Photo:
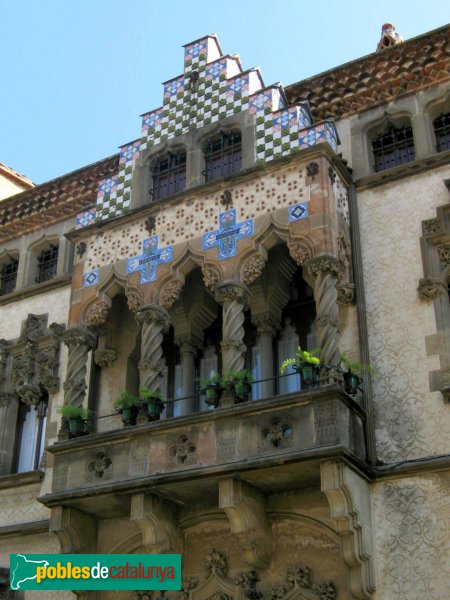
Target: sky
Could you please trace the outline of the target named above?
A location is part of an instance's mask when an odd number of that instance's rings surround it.
[[[183,73],[183,45],[207,34],[216,33],[224,53],[239,53],[244,69],[260,66],[266,85],[280,82],[287,85],[373,52],[380,38],[381,24],[392,22],[405,40],[449,23],[450,11],[446,0],[371,0],[324,0],[314,2],[303,0],[229,0],[223,1],[173,0],[0,0],[0,160],[39,184],[116,153],[120,145],[138,138],[140,133],[140,115],[162,105],[162,82]]]

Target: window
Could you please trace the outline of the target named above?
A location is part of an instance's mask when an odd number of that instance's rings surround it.
[[[378,136],[372,143],[372,147],[374,159],[374,171],[379,172],[412,161],[415,157],[415,153],[412,128],[404,126],[396,128],[391,124],[387,131],[382,132]]]
[[[221,132],[219,136],[209,140],[203,150],[205,157],[205,169],[204,173],[206,182],[213,181],[240,171],[242,163],[242,151],[241,136],[240,132],[235,132],[227,133]]]
[[[36,284],[53,279],[56,275],[57,271],[58,251],[58,246],[50,244],[50,248],[43,249],[37,257],[37,275],[35,279]]]
[[[16,471],[20,473],[35,470],[37,470],[43,453],[47,410],[47,399],[42,399],[35,405],[30,406],[20,402],[18,421],[18,431],[17,466]]]
[[[0,296],[7,294],[15,290],[16,285],[18,266],[18,260],[12,257],[5,263],[0,267]]]
[[[186,154],[179,152],[177,153],[168,153],[167,156],[158,158],[153,161],[151,166],[151,170],[153,186],[151,192],[154,201],[160,200],[176,193],[184,191],[186,184]]]
[[[441,114],[439,117],[435,119],[433,123],[436,140],[436,148],[437,152],[441,152],[450,149],[450,113],[445,114]]]

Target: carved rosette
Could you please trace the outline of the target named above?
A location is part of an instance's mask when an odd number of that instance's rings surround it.
[[[81,326],[76,326],[65,331],[63,335],[63,340],[69,350],[67,372],[66,379],[63,386],[65,391],[64,400],[65,404],[73,404],[78,407],[82,407],[86,389],[86,384],[85,379],[87,371],[86,365],[89,351],[94,349],[97,343],[96,336],[85,327]]]
[[[108,305],[103,301],[99,301],[89,307],[85,317],[85,321],[88,326],[94,327],[98,327],[105,324],[108,317],[108,313],[109,309]]]
[[[171,308],[175,302],[179,299],[183,285],[182,281],[175,280],[168,283],[164,288],[161,294],[160,301],[161,305],[167,310]]]
[[[338,280],[342,277],[343,272],[343,268],[337,259],[331,256],[318,256],[305,263],[305,269],[307,277],[314,281],[314,295],[316,306],[316,312],[317,316],[316,321],[317,327],[318,345],[321,350],[321,362],[325,365],[338,365],[340,358],[339,343],[340,339],[339,324],[339,307],[337,301],[338,297],[338,293],[336,285]]]
[[[223,323],[221,349],[222,349],[223,371],[225,373],[232,371],[239,371],[244,369],[246,347],[243,342],[244,336],[244,310],[249,303],[250,296],[248,291],[242,284],[224,284],[218,287],[215,294],[217,302],[223,305]]]
[[[428,277],[420,279],[418,288],[418,292],[420,299],[427,302],[431,302],[437,298],[441,295],[446,293],[447,287],[443,281],[437,278]]]
[[[256,255],[251,257],[245,264],[242,272],[243,276],[243,280],[246,284],[250,284],[260,277],[265,265],[265,261],[264,257],[260,255]]]
[[[288,241],[288,248],[291,256],[298,266],[302,266],[311,258],[311,254],[308,248],[304,245],[297,241]]]
[[[168,330],[170,323],[169,317],[165,309],[157,305],[148,305],[137,311],[136,316],[138,322],[142,324],[141,347],[141,360],[139,364],[140,378],[140,387],[150,390],[157,391],[160,385],[160,378],[163,367],[162,358],[163,350],[162,352],[163,333]]]

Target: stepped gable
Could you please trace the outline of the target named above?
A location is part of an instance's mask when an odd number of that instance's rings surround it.
[[[369,55],[318,75],[286,87],[285,91],[289,102],[293,103],[301,99],[309,102],[312,113],[315,119],[342,118],[393,100],[402,95],[416,93],[420,90],[450,79],[450,24],[428,33]]]
[[[34,230],[44,225],[63,220],[95,203],[99,178],[107,177],[117,170],[119,155],[115,155],[108,158],[17,194],[0,202],[0,241],[5,241],[19,236]]]

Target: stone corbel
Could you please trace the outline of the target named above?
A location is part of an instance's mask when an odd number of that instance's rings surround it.
[[[326,495],[330,507],[331,517],[336,521],[336,529],[341,539],[343,558],[349,569],[350,588],[354,597],[360,599],[370,599],[375,590],[373,537],[371,525],[371,512],[369,483],[344,463],[335,461],[329,461],[321,464],[321,489]]]
[[[230,522],[232,533],[237,536],[239,546],[244,550],[243,558],[249,565],[259,568],[265,568],[269,566],[272,554],[272,536],[266,513],[264,496],[255,489],[241,481],[231,478],[219,481],[219,507],[225,511]]]
[[[417,288],[420,299],[426,302],[431,302],[437,298],[441,295],[447,293],[447,287],[441,279],[432,277],[426,277],[420,279],[418,288]]]
[[[353,304],[355,300],[355,285],[350,283],[343,283],[336,286],[338,294],[337,299],[337,304],[344,305]]]
[[[181,537],[177,529],[176,516],[176,507],[171,503],[150,494],[139,493],[135,494],[131,497],[131,507],[130,520],[137,524],[142,534],[143,542],[147,552],[152,553],[163,553],[180,552],[181,548]]]
[[[97,529],[95,519],[83,512],[69,507],[58,506],[51,509],[50,527],[49,530],[57,535],[61,545],[61,553],[96,553],[96,547]]]

